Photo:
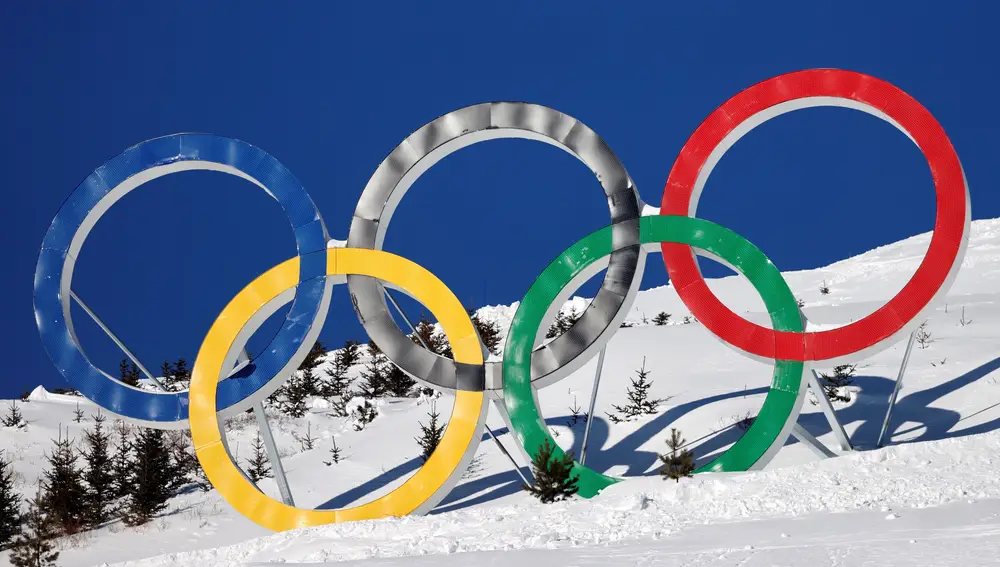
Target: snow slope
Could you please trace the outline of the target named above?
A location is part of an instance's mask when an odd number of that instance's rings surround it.
[[[657,457],[672,426],[681,429],[701,462],[729,446],[741,433],[733,424],[760,407],[772,368],[734,352],[697,324],[641,325],[664,310],[678,323],[688,313],[670,285],[640,292],[628,319],[640,326],[619,330],[609,346],[588,453],[588,465],[610,474],[632,477],[593,500],[541,506],[519,490],[520,480],[495,445],[485,435],[474,468],[433,515],[271,534],[234,513],[216,492],[192,490],[174,499],[168,514],[136,530],[116,523],[64,542],[59,564],[68,567],[104,564],[187,567],[273,561],[299,562],[368,560],[367,565],[431,564],[404,558],[431,553],[435,565],[470,564],[535,566],[545,564],[603,565],[626,558],[640,565],[756,565],[822,563],[853,565],[866,556],[939,565],[960,558],[963,565],[993,564],[1000,541],[997,530],[1000,488],[993,475],[1000,455],[1000,360],[996,347],[1000,332],[996,279],[1000,279],[1000,219],[975,221],[966,261],[946,302],[928,320],[933,342],[913,353],[893,422],[893,447],[819,462],[804,446],[791,440],[766,471],[750,474],[700,475],[675,485],[656,477]],[[418,466],[417,422],[427,422],[427,399],[382,400],[381,416],[363,432],[353,431],[348,420],[328,416],[320,403],[300,421],[274,415],[272,424],[298,506],[342,506],[367,501],[396,487]],[[922,234],[819,269],[784,274],[812,323],[839,326],[872,312],[905,284],[927,249],[930,234]],[[24,429],[0,429],[0,450],[15,461],[20,491],[31,492],[60,423],[76,439],[91,421],[72,422],[76,399],[41,392],[21,406],[29,425]],[[902,355],[902,343],[861,362],[850,403],[836,403],[839,419],[861,449],[873,447]],[[568,425],[571,404],[587,410],[595,367],[594,360],[566,380],[540,391],[539,400],[561,446],[579,451],[583,424]],[[665,399],[659,414],[635,423],[611,424],[604,413],[623,401],[628,380],[643,363],[651,371],[652,395]],[[736,312],[767,325],[759,298],[745,279],[730,277],[710,281],[710,286]],[[230,445],[243,461],[257,426],[243,418],[229,426]],[[836,445],[817,406],[807,403],[800,422],[833,449]],[[974,540],[980,555],[942,556],[941,540]],[[480,314],[507,326],[517,305],[484,307]],[[488,423],[512,452],[515,444],[494,411]],[[340,464],[325,466],[333,436],[348,458]],[[304,450],[299,440],[308,433],[317,438],[314,450]],[[261,489],[277,497],[275,482],[266,479]],[[443,416],[451,410],[445,396],[436,402]],[[832,288],[828,296],[818,292],[823,280]],[[588,300],[575,298],[570,302],[580,309]],[[81,399],[88,416],[96,408]]]

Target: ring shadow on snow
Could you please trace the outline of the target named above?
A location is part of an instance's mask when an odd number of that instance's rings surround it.
[[[640,449],[644,444],[685,414],[712,403],[741,396],[765,394],[767,387],[718,394],[674,406],[642,425],[638,429],[610,447],[605,447],[611,430],[605,418],[594,418],[591,428],[587,466],[604,473],[614,467],[627,467],[621,476],[631,477],[656,475],[657,452]],[[965,418],[953,410],[931,407],[931,403],[1000,369],[1000,356],[945,383],[903,396],[897,401],[893,414],[889,435],[910,433],[922,427],[926,430],[906,443],[978,434],[1000,429],[1000,418],[958,431],[950,431]],[[865,375],[854,377],[854,385],[861,389],[853,405],[836,410],[838,418],[843,425],[861,422],[850,439],[857,449],[875,447],[894,379]],[[456,487],[431,514],[436,514],[477,505],[519,492],[523,483],[514,470],[508,470],[466,482]],[[321,505],[320,509],[340,508],[418,469],[422,463],[421,458],[414,458],[372,479],[333,498]],[[706,439],[693,448],[699,466],[718,456],[721,450],[738,440],[744,432],[737,428],[730,427]],[[820,436],[832,431],[821,412],[800,416],[799,422],[813,435]],[[517,451],[507,427],[493,430],[511,453]],[[574,441],[569,450],[578,456],[581,452],[583,423],[574,427]],[[546,424],[566,426],[570,415],[546,418]],[[922,425],[897,431],[899,424],[917,423]],[[480,442],[487,443],[491,440],[485,433]],[[785,446],[799,442],[790,437]],[[980,413],[1000,404],[994,404],[975,413]]]

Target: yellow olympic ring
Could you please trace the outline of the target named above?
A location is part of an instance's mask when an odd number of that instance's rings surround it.
[[[483,392],[457,391],[450,420],[439,445],[424,465],[403,484],[388,494],[369,503],[342,510],[306,510],[286,505],[265,495],[246,479],[231,459],[223,443],[216,408],[217,384],[223,373],[224,361],[239,333],[257,311],[299,282],[299,261],[297,257],[279,264],[259,277],[240,292],[225,308],[213,324],[201,346],[192,372],[189,415],[192,438],[197,457],[211,483],[236,510],[261,526],[276,531],[333,523],[407,515],[423,507],[433,506],[448,493],[453,475],[464,470],[466,455],[474,455],[486,415],[487,401]],[[440,322],[451,343],[456,362],[483,364],[480,341],[465,310],[453,293],[436,277],[424,268],[404,258],[379,250],[343,248],[327,250],[327,276],[366,275],[397,285],[428,308]]]

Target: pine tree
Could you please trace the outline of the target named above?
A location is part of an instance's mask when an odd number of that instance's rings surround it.
[[[571,418],[567,425],[571,427],[580,422],[586,422],[588,418],[587,412],[581,412],[582,409],[579,405],[575,395],[573,405],[568,408],[571,413]]]
[[[691,450],[681,451],[685,441],[677,429],[671,427],[671,436],[667,441],[668,448],[671,450],[669,454],[659,455],[659,458],[664,464],[659,471],[665,480],[669,478],[679,482],[680,478],[693,476],[690,474],[695,470],[694,459],[694,454]]]
[[[123,358],[120,363],[120,371],[119,380],[124,384],[135,387],[139,387],[140,383],[139,380],[141,375],[137,365],[133,362],[131,363],[127,358]]]
[[[304,360],[300,365],[299,370],[303,370],[307,369],[314,370],[324,362],[324,360],[328,353],[323,345],[320,341],[316,341]]]
[[[14,475],[13,466],[0,450],[0,550],[7,549],[15,537],[21,533],[21,526],[22,516],[20,508],[20,496],[14,491]]]
[[[422,450],[421,455],[422,459],[426,462],[430,457],[440,442],[445,428],[445,424],[438,425],[438,420],[440,416],[436,411],[436,404],[432,402],[428,413],[429,421],[428,426],[418,422],[422,433],[421,437],[415,439]]]
[[[307,400],[313,393],[315,389],[314,378],[312,369],[307,368],[296,372],[295,371],[283,387],[283,396],[278,405],[280,411],[291,417],[300,418],[304,416],[308,410]]]
[[[168,389],[175,391],[187,390],[190,386],[191,372],[185,359],[181,358],[176,361],[172,368],[173,372],[170,383],[168,385]]]
[[[834,373],[830,375],[820,372],[820,376],[823,380],[823,390],[829,400],[848,402],[852,399],[846,394],[841,395],[841,388],[849,386],[853,383],[853,377],[856,371],[856,365],[839,365],[834,368]]]
[[[145,428],[140,430],[135,443],[135,462],[130,479],[132,486],[126,507],[124,520],[127,525],[135,526],[147,523],[158,513],[166,509],[168,500],[173,495],[171,489],[173,470],[170,454],[164,439],[163,430]]]
[[[343,457],[342,456],[341,450],[336,443],[335,438],[332,438],[332,447],[330,450],[330,455],[331,461],[324,461],[324,465],[330,466],[334,464],[339,464]]]
[[[251,447],[252,455],[248,463],[248,467],[246,473],[252,482],[257,483],[262,479],[273,476],[269,460],[264,447],[259,431],[258,430],[253,444]]]
[[[567,499],[578,492],[578,475],[572,475],[573,461],[573,452],[566,453],[560,458],[554,456],[554,448],[546,437],[543,445],[539,447],[538,451],[532,458],[532,469],[535,482],[533,486],[522,485],[523,489],[529,492],[543,503],[550,503]]]
[[[12,400],[11,404],[9,407],[8,412],[0,421],[4,427],[13,427],[22,428],[27,425],[20,410],[17,406],[17,402]]]
[[[932,339],[932,333],[927,330],[928,321],[924,321],[918,326],[916,334],[916,340],[922,350],[928,348],[931,343],[935,342],[935,339]]]
[[[133,488],[130,482],[134,459],[133,451],[132,432],[130,426],[122,420],[116,420],[117,441],[111,463],[111,469],[113,480],[113,488],[112,493],[115,499],[122,499],[128,497]]]
[[[46,458],[50,468],[43,472],[43,486],[42,505],[61,533],[73,534],[82,530],[86,524],[87,496],[83,481],[83,475],[77,464],[78,457],[67,434],[64,439],[61,426],[58,440],[54,440],[54,449]]]
[[[571,307],[568,313],[560,310],[546,334],[546,338],[553,338],[563,334],[579,319],[582,314],[578,314],[575,309]]]
[[[80,408],[79,404],[77,401],[76,408],[74,411],[74,422],[81,423],[84,415],[84,413]]]
[[[478,312],[469,311],[470,318],[482,342],[490,352],[495,355],[500,355],[500,346],[502,341],[500,325],[495,321],[488,320],[481,317]]]
[[[426,347],[436,354],[449,358],[453,358],[453,354],[449,343],[446,336],[442,333],[438,332],[436,326],[427,319],[423,319],[416,325],[416,335],[411,336],[411,340],[416,343]]]
[[[347,340],[341,350],[335,351],[332,368],[326,369],[327,379],[322,382],[319,393],[323,397],[331,404],[331,409],[333,414],[340,417],[347,417],[346,404],[350,397],[350,388],[351,380],[348,376],[348,372],[360,358],[360,343],[352,340]]]
[[[185,484],[192,482],[198,486],[202,491],[208,491],[211,485],[194,452],[190,437],[190,431],[179,432],[172,431],[168,433],[168,446],[174,466],[174,479],[173,488],[179,488]]]
[[[353,420],[353,429],[356,431],[361,431],[365,429],[367,425],[375,420],[378,415],[377,407],[371,403],[370,399],[364,399],[362,403],[354,407],[350,412],[350,416]]]
[[[400,368],[390,361],[387,361],[387,366],[388,372],[386,377],[388,393],[395,397],[405,397],[410,395],[414,388],[416,382]]]
[[[648,389],[652,386],[652,380],[647,380],[649,373],[645,368],[645,356],[641,368],[636,371],[637,379],[631,379],[631,385],[627,390],[628,404],[624,406],[612,405],[617,414],[607,414],[613,422],[618,423],[631,420],[644,415],[656,415],[659,404],[666,400],[660,399],[649,399]]]
[[[112,502],[108,495],[114,494],[114,479],[110,447],[111,433],[104,429],[105,418],[100,412],[94,416],[94,427],[84,433],[85,448],[82,453],[86,465],[82,479],[86,482],[86,504],[85,517],[87,525],[91,527],[97,527],[111,519],[111,506]]]
[[[11,547],[10,562],[13,567],[55,567],[59,553],[53,550],[51,542],[57,535],[56,527],[49,516],[42,512],[42,497],[40,489],[36,498],[29,501],[28,511],[24,518],[24,530],[14,541]]]
[[[172,386],[174,382],[174,372],[172,363],[165,361],[161,364],[160,375],[161,373],[162,382],[165,388],[170,391],[174,391]]]
[[[820,293],[823,295],[827,295],[830,293],[830,289],[827,284],[825,280],[824,279],[819,289]]]
[[[665,312],[661,312],[655,316],[653,320],[654,325],[661,326],[666,325],[669,321],[671,314]]]
[[[358,389],[358,394],[367,399],[371,399],[383,396],[389,391],[388,376],[388,370],[386,366],[388,359],[374,343],[370,342],[368,346],[369,354],[369,358],[361,374],[361,382]]]
[[[307,432],[306,436],[302,437],[297,436],[293,432],[293,436],[300,444],[300,446],[304,452],[305,451],[314,449],[315,445],[316,438],[311,435],[311,423],[307,423]]]

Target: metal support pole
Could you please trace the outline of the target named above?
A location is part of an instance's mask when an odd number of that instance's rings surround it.
[[[167,391],[164,385],[146,369],[138,359],[110,329],[79,297],[75,292],[71,290],[70,297],[77,302],[80,306],[126,355],[160,390]]]
[[[405,313],[396,301],[388,289],[382,286],[386,296],[411,330],[424,348],[430,351],[431,350],[429,346],[420,335],[413,324],[407,317]]]
[[[840,446],[843,451],[852,451],[853,447],[849,438],[836,416],[833,406],[819,382],[819,375],[814,369],[810,369],[810,375],[808,385],[812,390],[830,427]]]
[[[522,480],[525,485],[532,486],[532,484],[525,476],[510,453],[506,449],[487,424],[486,430],[501,451],[513,465],[515,471]]]
[[[600,350],[597,366],[587,418],[585,425],[585,429],[582,444],[580,459],[580,464],[584,466],[586,458],[588,443],[600,381],[606,353],[607,345]]]
[[[429,351],[431,350],[429,346],[417,331],[415,327],[407,317],[387,288],[384,288],[385,294],[389,300],[414,334],[422,346]],[[512,456],[501,443],[488,425],[485,428],[488,434],[494,441],[502,452],[510,461],[515,471],[525,484],[532,485],[524,475],[516,462]],[[480,344],[484,352],[484,360],[488,352],[484,345]],[[496,403],[497,398],[493,397]],[[486,395],[490,395],[487,391]]]
[[[273,473],[283,501],[287,506],[295,506],[294,501],[277,449],[272,432],[268,424],[262,401],[252,406],[258,425],[258,426]]]
[[[877,447],[881,448],[883,446],[890,422],[892,411],[897,400],[899,392],[902,386],[903,378],[916,337],[917,332],[915,329],[911,334],[906,347],[901,365],[893,391],[890,396],[888,406],[877,443]]]
[[[505,405],[502,396],[499,392],[488,392],[507,429],[515,443],[515,445],[524,462],[526,467],[530,468],[532,461],[532,456],[527,453],[522,443],[518,442],[514,429]],[[512,457],[511,462],[515,468],[521,468]]]
[[[791,435],[803,443],[809,448],[818,456],[822,458],[828,458],[837,456],[833,452],[807,431],[799,424],[797,423],[792,427]]]

